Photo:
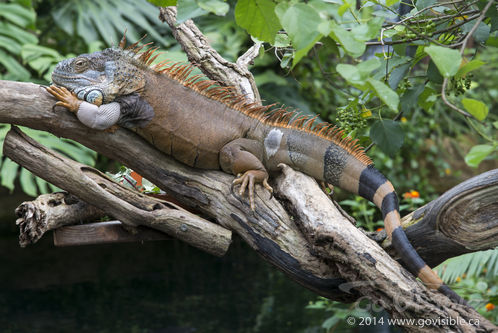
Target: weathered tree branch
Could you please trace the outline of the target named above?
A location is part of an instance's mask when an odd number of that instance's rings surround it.
[[[24,166],[33,173],[42,177],[46,180],[63,188],[85,201],[115,217],[127,225],[134,227],[144,225],[164,232],[203,250],[212,254],[222,256],[226,251],[231,241],[231,232],[219,226],[201,218],[171,203],[165,202],[142,194],[119,185],[97,170],[73,161],[43,147],[14,127],[8,134],[4,142],[4,153],[17,163]]]
[[[252,47],[234,63],[229,62],[210,46],[206,38],[192,21],[190,20],[178,25],[176,23],[176,7],[161,8],[160,15],[160,19],[168,24],[172,30],[174,37],[181,45],[191,63],[197,65],[207,76],[228,86],[232,86],[236,91],[250,100],[261,103],[261,98],[252,74],[247,67],[258,54],[261,44],[256,44]]]
[[[16,223],[20,229],[19,243],[23,247],[35,242],[40,238],[48,231],[67,225],[90,221],[94,221],[104,215],[104,211],[98,209],[82,201],[68,193],[60,192],[40,195],[35,201],[25,202],[18,206],[15,212],[18,217]]]

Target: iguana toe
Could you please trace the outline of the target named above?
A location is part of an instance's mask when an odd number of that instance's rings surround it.
[[[269,192],[272,197],[273,190],[267,181],[268,177],[267,173],[265,171],[257,170],[248,170],[243,175],[239,175],[232,183],[232,187],[240,184],[239,194],[242,195],[248,190],[248,194],[251,210],[255,211],[254,194],[255,183],[261,183]]]

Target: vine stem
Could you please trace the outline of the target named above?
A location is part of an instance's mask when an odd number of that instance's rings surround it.
[[[485,15],[488,10],[495,1],[494,0],[490,0],[486,5],[477,19],[474,25],[465,38],[462,42],[462,45],[460,49],[460,54],[463,56],[466,47],[472,35],[474,34],[478,27],[485,17]],[[445,104],[452,109],[458,112],[466,117],[476,119],[471,114],[463,110],[450,102],[447,98],[446,93],[446,88],[448,83],[448,79],[449,78],[445,77],[442,84],[441,93],[442,99]]]

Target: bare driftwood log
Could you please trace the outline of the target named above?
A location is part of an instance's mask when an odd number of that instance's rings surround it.
[[[122,222],[130,226],[147,226],[164,232],[214,255],[224,255],[231,241],[231,232],[228,230],[201,218],[171,203],[162,201],[142,194],[119,185],[97,170],[73,161],[43,147],[14,127],[6,137],[4,144],[4,153],[14,161],[24,166],[32,172],[57,185],[96,207],[117,218]]]
[[[53,233],[54,245],[59,246],[89,245],[94,244],[107,244],[115,242],[137,242],[173,239],[162,232],[146,227],[140,226],[134,229],[134,232],[130,232],[125,229],[120,221],[111,221],[105,222],[89,223],[81,225],[70,225],[55,229]]]
[[[16,222],[20,229],[20,235],[19,244],[23,247],[37,241],[45,233],[50,230],[54,230],[65,225],[93,221],[103,216],[105,213],[101,210],[82,201],[68,193],[60,192],[56,193],[40,195],[36,200],[22,203],[15,211],[18,218]]]

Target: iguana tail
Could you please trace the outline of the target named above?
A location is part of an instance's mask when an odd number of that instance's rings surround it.
[[[355,173],[360,175],[357,188],[357,194],[372,202],[381,210],[387,235],[399,255],[405,264],[406,268],[414,275],[420,278],[429,288],[438,290],[455,302],[466,304],[465,300],[448,287],[439,277],[424,261],[418,254],[409,241],[401,225],[397,195],[391,183],[371,164],[361,166],[357,164]],[[344,169],[343,172],[348,173],[348,169]]]

